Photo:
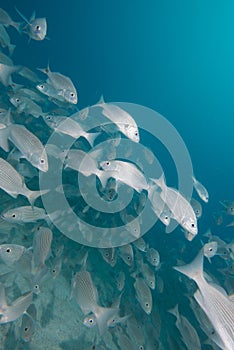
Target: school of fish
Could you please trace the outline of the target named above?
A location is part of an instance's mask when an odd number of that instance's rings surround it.
[[[158,177],[147,176],[142,165],[127,160],[132,147],[126,148],[124,158],[118,158],[118,151],[122,140],[127,140],[129,144],[141,144],[141,131],[132,115],[117,104],[105,102],[102,96],[96,104],[80,110],[76,107],[80,99],[76,87],[71,78],[55,71],[56,62],[52,62],[45,68],[24,66],[14,62],[13,56],[16,45],[11,42],[10,28],[38,42],[48,39],[46,18],[37,18],[35,11],[29,19],[16,8],[13,18],[18,17],[20,22],[15,22],[4,9],[0,9],[0,242],[0,349],[69,349],[86,350],[90,349],[129,350],[188,350],[211,349],[234,350],[234,239],[218,235],[219,228],[233,229],[234,201],[225,199],[216,204],[217,210],[213,215],[212,227],[203,232],[198,228],[209,199],[208,189],[193,175],[189,180],[193,185],[193,198],[187,198],[175,187],[168,186],[164,172]],[[72,211],[86,222],[102,224],[108,235],[108,227],[124,226],[129,242],[115,247],[101,246],[97,248],[68,239],[53,223],[53,219],[59,218],[65,222],[67,213],[60,209],[48,213],[43,204],[43,198],[51,192],[52,188],[40,189],[39,175],[51,170],[51,158],[61,163],[65,181],[54,189],[59,193],[64,192]],[[118,213],[102,213],[85,202],[76,180],[78,175],[88,179],[95,178],[98,195],[108,206],[117,201],[122,189],[126,193],[133,191],[132,200],[125,209],[121,207]],[[151,230],[143,235],[141,214],[147,202],[157,222]],[[61,138],[61,144],[67,136],[73,145],[68,149],[48,142],[53,132]],[[77,234],[91,241],[92,233],[81,222],[76,228]],[[166,235],[166,228],[172,222],[179,224],[172,234]],[[148,163],[153,163],[150,149],[143,155]],[[186,255],[192,246],[196,252],[192,259]],[[105,140],[105,147],[94,148]],[[101,119],[92,121],[97,112]]]

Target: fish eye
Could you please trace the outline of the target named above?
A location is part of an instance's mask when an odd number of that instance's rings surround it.
[[[40,159],[40,163],[43,164],[45,163],[45,161],[42,157],[42,159]]]
[[[210,249],[208,250],[212,252],[214,250],[212,248],[208,248]]]
[[[26,333],[28,331],[28,327],[25,327],[24,330]]]
[[[20,99],[18,98],[17,97],[15,101],[18,103],[20,102]]]
[[[37,25],[36,27],[36,31],[40,31],[41,29],[40,25]]]
[[[136,135],[134,136],[138,136],[138,132],[137,131],[134,133]]]
[[[11,248],[8,247],[6,250],[7,253],[11,253]]]
[[[145,305],[148,309],[149,306],[149,303],[145,303]]]
[[[127,260],[131,261],[129,260],[131,260],[130,257],[131,256],[127,256]]]
[[[91,325],[93,323],[93,319],[91,318],[88,320]]]
[[[168,216],[165,216],[165,219],[168,220]]]
[[[43,89],[46,87],[42,84],[38,86],[42,89]]]
[[[193,224],[192,222],[191,227],[194,228],[195,226],[194,222]]]
[[[107,160],[106,165],[109,166],[110,164],[109,160],[108,162]]]
[[[17,215],[13,213],[11,216],[13,217],[11,218],[15,218],[16,216]]]
[[[70,94],[71,97],[74,97],[75,95],[72,91]]]

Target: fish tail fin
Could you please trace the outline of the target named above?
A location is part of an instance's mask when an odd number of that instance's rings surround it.
[[[203,258],[204,256],[203,251],[203,247],[193,261],[186,265],[180,266],[174,266],[173,268],[183,274],[192,279],[196,282],[199,280],[203,279]]]
[[[49,192],[49,190],[41,190],[37,191],[30,191],[27,197],[33,209],[34,206],[34,203],[37,198]]]
[[[24,24],[23,22],[12,22],[12,24],[11,25],[17,30],[19,34],[21,34],[22,26],[23,28]]]
[[[88,141],[91,147],[93,147],[94,142],[96,139],[100,134],[101,133],[87,133],[86,138]]]
[[[118,309],[112,308],[107,308],[99,306],[96,306],[94,313],[96,317],[100,335],[102,335],[108,327],[108,320],[115,315],[118,311]]]
[[[168,310],[167,311],[173,315],[178,319],[179,319],[179,314],[178,305],[177,303],[174,307]]]
[[[150,178],[150,182],[151,181],[157,185],[157,186],[161,188],[161,189],[166,187],[166,185],[164,173],[162,173],[162,175],[157,179]]]

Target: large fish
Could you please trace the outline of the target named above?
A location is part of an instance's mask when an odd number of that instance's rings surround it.
[[[223,343],[222,348],[224,350],[234,350],[234,304],[220,287],[208,283],[205,279],[203,273],[203,257],[204,255],[203,248],[192,262],[183,266],[175,267],[173,268],[182,273],[195,281],[199,289],[195,292],[194,296],[197,302],[206,314]]]

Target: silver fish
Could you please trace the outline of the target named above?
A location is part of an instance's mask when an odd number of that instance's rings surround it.
[[[197,302],[206,314],[223,343],[222,349],[227,350],[234,350],[234,340],[233,336],[234,332],[234,303],[229,299],[227,295],[220,291],[220,288],[216,288],[215,286],[208,283],[205,279],[203,275],[203,248],[193,261],[187,265],[182,266],[173,268],[184,274],[195,281],[199,289],[196,291],[194,296]]]
[[[40,220],[44,220],[47,219],[47,215],[44,209],[44,208],[35,207],[34,205],[33,209],[31,206],[22,206],[7,210],[1,213],[1,217],[5,220],[9,222],[21,224],[26,223],[32,222],[36,222]]]
[[[136,297],[140,304],[143,310],[148,314],[150,314],[152,310],[152,302],[153,304],[151,291],[150,289],[142,277],[136,277],[136,279],[134,283],[134,287],[136,291]]]
[[[120,271],[117,276],[116,281],[116,285],[117,289],[121,292],[124,288],[125,284],[125,278],[126,280],[125,273],[122,271]]]
[[[56,132],[68,135],[75,139],[77,139],[80,137],[84,137],[89,143],[92,147],[95,140],[99,133],[87,133],[77,122],[72,119],[67,117],[57,116],[47,115],[44,119],[47,125],[56,131]]]
[[[0,9],[0,24],[4,25],[6,27],[12,26],[13,27],[19,31],[20,27],[20,23],[13,21],[7,12],[1,8]]]
[[[34,234],[33,243],[33,265],[34,269],[39,270],[44,267],[45,262],[50,252],[53,235],[52,231],[49,228],[45,227],[39,227]]]
[[[172,214],[170,210],[167,206],[162,199],[158,190],[158,186],[154,184],[155,185],[150,184],[149,190],[148,193],[148,197],[151,203],[152,207],[153,210],[162,223],[166,226],[170,225],[170,221]]]
[[[30,342],[35,331],[35,323],[37,311],[36,310],[35,304],[31,304],[23,315],[20,330],[20,335],[21,339],[25,342]]]
[[[31,115],[36,118],[39,118],[40,116],[44,117],[45,115],[41,108],[37,103],[33,101],[33,99],[23,95],[21,92],[17,91],[10,99],[10,102],[17,108],[17,112],[19,113],[23,113],[27,115]]]
[[[98,103],[97,106],[99,106],[103,108],[103,115],[113,122],[117,127],[123,134],[134,142],[139,142],[139,132],[138,127],[135,121],[131,115],[127,112],[118,106],[113,104],[107,103]]]
[[[149,248],[146,252],[146,257],[149,263],[156,268],[158,268],[160,265],[160,257],[159,253],[156,249],[152,248]]]
[[[4,159],[0,158],[0,188],[2,189],[14,198],[16,198],[20,194],[26,197],[29,201],[32,206],[37,198],[43,194],[47,193],[48,191],[49,190],[39,191],[32,191],[28,189],[19,173],[6,161]]]
[[[47,32],[47,25],[46,18],[36,18],[35,12],[33,12],[33,13],[29,20],[16,8],[16,10],[19,15],[26,23],[24,27],[20,29],[22,30],[21,31],[29,36],[29,38],[38,41],[40,41],[45,39]]]
[[[119,255],[125,263],[126,264],[129,266],[133,266],[134,262],[134,256],[133,249],[131,244],[126,244],[128,245],[124,245],[118,248],[119,250]]]
[[[224,207],[227,214],[230,215],[234,215],[234,201],[228,200],[223,200],[219,202],[221,203],[220,204]]]
[[[207,203],[209,199],[209,195],[205,187],[198,181],[197,181],[195,177],[193,175],[192,180],[193,180],[193,184],[194,188],[201,199],[206,203]]]
[[[49,97],[60,101],[64,101],[65,100],[62,96],[58,94],[58,92],[51,84],[44,82],[36,85],[37,90],[38,90],[43,94]]]
[[[40,140],[32,133],[22,125],[12,124],[9,128],[9,138],[15,146],[21,153],[23,157],[24,157],[34,166],[40,170],[44,172],[48,171],[48,160],[46,152]]]
[[[11,266],[16,262],[19,260],[22,255],[26,250],[26,249],[24,246],[12,244],[4,244],[0,245],[0,256],[6,265]]]
[[[1,23],[0,25],[0,45],[5,48],[6,47],[8,48],[9,54],[10,55],[12,55],[16,46],[17,45],[11,44],[10,37],[5,28]]]
[[[66,101],[73,104],[77,104],[78,102],[78,98],[76,89],[73,83],[69,77],[65,76],[60,73],[56,72],[51,72],[49,65],[47,68],[43,69],[38,69],[48,76],[48,78],[47,83],[48,83],[54,87],[57,91],[58,95],[62,96]]]
[[[201,350],[201,346],[200,341],[198,335],[196,331],[192,325],[185,316],[181,315],[179,312],[178,308],[178,304],[172,309],[168,311],[173,314],[176,318],[176,325],[182,336],[182,339],[184,343],[188,349]]]
[[[9,86],[12,82],[11,77],[12,74],[20,70],[21,67],[19,66],[11,66],[1,63],[0,64],[0,81],[5,87]]]
[[[133,164],[128,162],[116,160],[108,160],[100,162],[100,165],[103,170],[111,173],[110,177],[114,178],[118,181],[122,182],[133,188],[138,192],[140,192],[143,190],[147,190],[148,188],[148,184],[146,179],[142,172]]]
[[[75,298],[81,309],[84,314],[92,313],[95,315],[97,322],[100,334],[103,334],[107,327],[107,323],[110,318],[115,315],[117,310],[114,308],[105,308],[98,305],[98,296],[96,288],[93,283],[90,273],[87,271],[84,270],[77,272],[73,278],[72,287],[72,294]]]
[[[197,225],[197,219],[195,214],[191,205],[182,195],[178,190],[172,188],[167,186],[165,182],[164,175],[163,175],[158,179],[150,179],[154,182],[161,188],[160,196],[164,202],[170,210],[172,214],[174,219],[186,230],[190,232],[194,237],[198,234]]]
[[[190,201],[190,203],[194,211],[197,218],[200,218],[202,215],[202,207],[200,203],[196,200],[193,197]]]
[[[24,314],[32,302],[33,297],[33,293],[32,292],[28,292],[18,298],[12,302],[13,303],[9,306],[6,301],[5,294],[5,290],[4,286],[0,283],[0,324],[6,323],[14,321]]]
[[[218,247],[218,243],[216,241],[212,241],[207,243],[203,246],[204,257],[205,255],[209,261],[210,262],[211,262],[210,258],[212,258],[217,253]]]

